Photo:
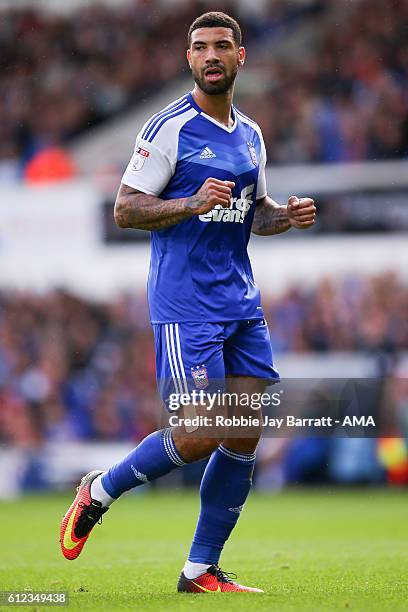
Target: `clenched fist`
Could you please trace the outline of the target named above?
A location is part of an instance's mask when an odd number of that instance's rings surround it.
[[[224,208],[228,208],[231,204],[232,189],[235,187],[235,183],[230,181],[224,181],[214,178],[207,178],[199,190],[195,195],[188,199],[188,208],[196,215],[204,214],[212,210],[215,206],[219,204]]]
[[[289,220],[291,226],[297,229],[308,229],[315,223],[316,209],[313,198],[299,198],[295,196],[290,196],[288,200],[287,209],[288,220]]]

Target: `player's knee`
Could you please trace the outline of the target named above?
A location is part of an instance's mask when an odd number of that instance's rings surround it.
[[[221,439],[215,438],[211,438],[207,439],[204,439],[200,440],[199,444],[199,448],[198,452],[199,452],[202,458],[208,457],[210,455],[214,452],[221,442]]]
[[[247,437],[230,437],[223,440],[223,445],[229,449],[237,453],[242,453],[251,454],[255,452],[259,441],[260,435],[254,432],[251,433],[255,434]]]
[[[185,432],[173,431],[173,437],[177,450],[186,462],[191,462],[206,458],[218,447],[221,442],[221,439],[215,438],[207,438],[184,433]]]

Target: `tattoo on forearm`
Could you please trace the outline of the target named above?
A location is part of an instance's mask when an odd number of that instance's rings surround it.
[[[115,205],[115,220],[118,226],[122,228],[130,228],[141,229],[149,231],[160,230],[172,226],[192,217],[195,211],[203,202],[202,198],[197,194],[188,198],[184,198],[167,200],[163,200],[153,195],[149,195],[122,184],[117,197]]]
[[[269,197],[265,197],[262,201],[257,203],[252,228],[252,232],[259,235],[271,235],[286,232],[291,226],[288,218],[286,206],[280,206]]]

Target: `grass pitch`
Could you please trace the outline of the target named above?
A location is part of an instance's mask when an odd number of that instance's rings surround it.
[[[408,610],[408,492],[366,489],[358,491],[299,490],[269,495],[252,494],[222,558],[222,569],[237,572],[243,583],[264,588],[266,595],[231,594],[197,595],[179,594],[175,592],[178,575],[187,554],[198,511],[198,494],[180,492],[171,494],[151,492],[125,496],[105,515],[103,525],[96,527],[80,557],[75,561],[66,561],[60,553],[58,541],[59,521],[73,497],[57,496],[27,497],[21,500],[0,503],[1,552],[0,557],[0,590],[68,590],[70,597],[69,610],[211,611],[270,610],[328,611],[348,609],[362,611]],[[29,606],[30,610],[41,610],[40,606]]]

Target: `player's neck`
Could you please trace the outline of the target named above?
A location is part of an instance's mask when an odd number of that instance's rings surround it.
[[[232,89],[225,94],[215,95],[209,95],[203,92],[196,84],[192,93],[194,100],[203,111],[212,118],[228,127],[231,127],[233,123],[233,119],[231,115],[231,112],[233,93]]]

